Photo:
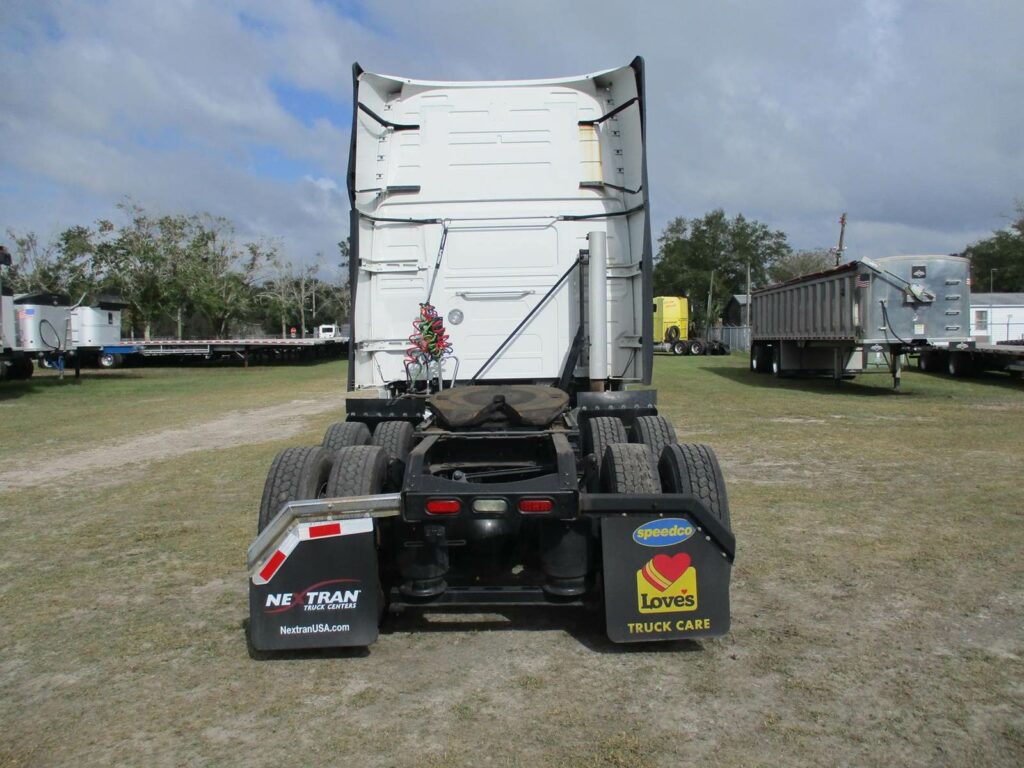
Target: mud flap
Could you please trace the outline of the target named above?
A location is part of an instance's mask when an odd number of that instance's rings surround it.
[[[620,514],[601,518],[606,625],[608,637],[615,642],[634,642],[691,638],[720,635],[728,632],[730,621],[729,596],[731,558],[695,519],[681,514],[677,517],[636,514]]]
[[[344,521],[296,522],[282,536],[278,544],[254,570],[249,579],[251,643],[256,649],[265,651],[369,645],[377,640],[381,592],[373,520],[364,518]]]

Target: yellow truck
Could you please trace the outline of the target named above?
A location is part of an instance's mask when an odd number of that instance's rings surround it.
[[[656,349],[678,355],[728,354],[729,348],[720,341],[701,338],[691,338],[688,332],[689,322],[688,299],[684,297],[666,296],[654,297],[653,312],[653,333]]]
[[[665,343],[672,347],[679,342],[685,342],[688,337],[688,301],[686,297],[664,296],[654,297],[654,319],[653,323],[655,343]]]

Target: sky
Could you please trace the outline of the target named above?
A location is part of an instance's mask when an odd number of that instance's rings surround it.
[[[274,240],[291,259],[311,262],[319,251],[329,266],[349,227],[345,177],[351,109],[351,66],[356,60],[367,70],[428,80],[519,79],[583,74],[623,65],[642,54],[647,66],[648,163],[654,237],[674,216],[697,217],[718,207],[784,230],[795,248],[830,247],[837,241],[839,214],[847,211],[846,258],[912,253],[952,253],[1006,225],[1016,200],[1024,198],[1024,7],[1022,0],[855,0],[660,2],[488,2],[269,0],[160,0],[4,0],[0,6],[0,231],[35,232],[45,242],[66,227],[117,216],[116,204],[129,198],[153,213],[209,212],[232,219],[241,238]]]

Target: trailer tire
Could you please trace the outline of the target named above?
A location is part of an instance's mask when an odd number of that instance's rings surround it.
[[[671,344],[673,344],[680,339],[680,330],[678,326],[671,326],[666,330],[665,340]]]
[[[258,519],[258,532],[262,532],[278,513],[285,502],[323,497],[331,473],[333,454],[322,446],[286,448],[280,451],[271,464],[261,500]]]
[[[972,372],[972,361],[969,355],[959,352],[952,352],[948,354],[947,365],[947,370],[949,375],[955,377],[962,377],[969,376]]]
[[[389,460],[398,460],[406,462],[413,446],[413,427],[410,423],[402,421],[385,421],[378,424],[374,431],[370,444],[383,448]]]
[[[601,479],[601,488],[606,492],[622,494],[640,493],[645,494],[660,493],[661,489],[655,457],[646,446],[634,443],[615,443],[607,446],[602,464]]]
[[[351,446],[364,446],[369,444],[371,440],[371,434],[369,428],[362,422],[338,422],[330,426],[325,433],[322,444],[327,450],[335,451]]]
[[[706,350],[704,343],[698,340],[692,340],[689,345],[689,352],[691,355],[698,356],[704,355]]]
[[[666,446],[677,443],[677,436],[673,425],[662,416],[638,416],[632,424],[631,433],[631,443],[647,445],[655,459],[661,456],[663,450]]]
[[[716,518],[727,528],[731,529],[731,521],[725,483],[717,457],[709,446],[702,444],[678,444],[667,446],[662,453],[659,466],[662,489],[667,493],[679,493],[692,495],[700,498]]]
[[[326,496],[330,498],[371,495],[381,493],[386,479],[387,469],[387,456],[383,447],[370,445],[351,445],[340,448],[336,453],[332,468],[326,486]]]

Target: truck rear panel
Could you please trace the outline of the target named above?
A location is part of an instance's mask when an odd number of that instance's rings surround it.
[[[350,375],[353,388],[378,387],[405,378],[404,361],[412,321],[421,302],[431,301],[444,319],[459,366],[459,379],[471,377],[586,249],[588,232],[606,231],[608,248],[607,375],[627,381],[649,381],[651,360],[642,340],[651,338],[650,305],[651,244],[646,200],[643,98],[639,59],[631,66],[581,77],[513,82],[430,82],[355,71],[356,100],[348,187],[353,208],[351,261],[354,310]],[[569,356],[587,290],[576,270],[477,379],[551,381],[558,379]],[[575,373],[586,375],[586,355],[578,359]],[[444,373],[453,374],[455,362],[449,359]]]

